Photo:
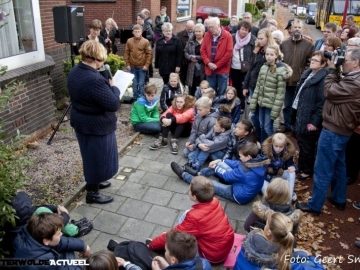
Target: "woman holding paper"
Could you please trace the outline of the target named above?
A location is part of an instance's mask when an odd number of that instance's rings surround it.
[[[99,189],[108,187],[112,184],[106,181],[114,176],[118,170],[118,155],[116,138],[115,133],[117,119],[115,113],[119,108],[120,104],[119,97],[120,93],[119,89],[115,86],[112,79],[106,80],[97,70],[103,65],[107,58],[107,51],[104,46],[94,40],[89,40],[82,45],[79,52],[83,60],[70,71],[67,84],[72,104],[70,124],[75,130],[78,141],[83,162],[83,168],[87,192],[86,199],[86,203],[96,203],[103,204],[112,202],[113,198],[99,193]]]

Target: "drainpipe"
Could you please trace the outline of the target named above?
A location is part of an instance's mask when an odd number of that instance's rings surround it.
[[[231,15],[232,5],[232,0],[229,0],[228,9],[228,15],[230,19],[232,15],[232,13]]]

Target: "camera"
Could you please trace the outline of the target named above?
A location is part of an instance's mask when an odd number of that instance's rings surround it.
[[[333,52],[327,51],[324,52],[324,57],[331,60],[333,56],[335,57],[334,61],[334,65],[337,66],[339,66],[343,64],[345,57],[345,50],[342,50],[344,49],[337,47]]]

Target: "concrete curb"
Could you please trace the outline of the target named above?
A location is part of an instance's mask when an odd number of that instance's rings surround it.
[[[71,204],[80,194],[82,192],[85,190],[86,182],[82,182],[79,187],[75,190],[73,194],[68,196],[64,201],[62,204],[65,208],[69,209],[71,206]],[[131,145],[136,138],[140,135],[140,132],[137,132],[129,138],[118,150],[118,153],[119,155],[123,153],[129,145]]]

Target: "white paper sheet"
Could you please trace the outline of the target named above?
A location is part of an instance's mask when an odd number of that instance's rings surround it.
[[[113,77],[115,84],[119,89],[121,93],[120,92],[120,100],[123,96],[126,90],[132,81],[134,77],[134,75],[130,73],[119,70],[118,70],[114,76]]]

